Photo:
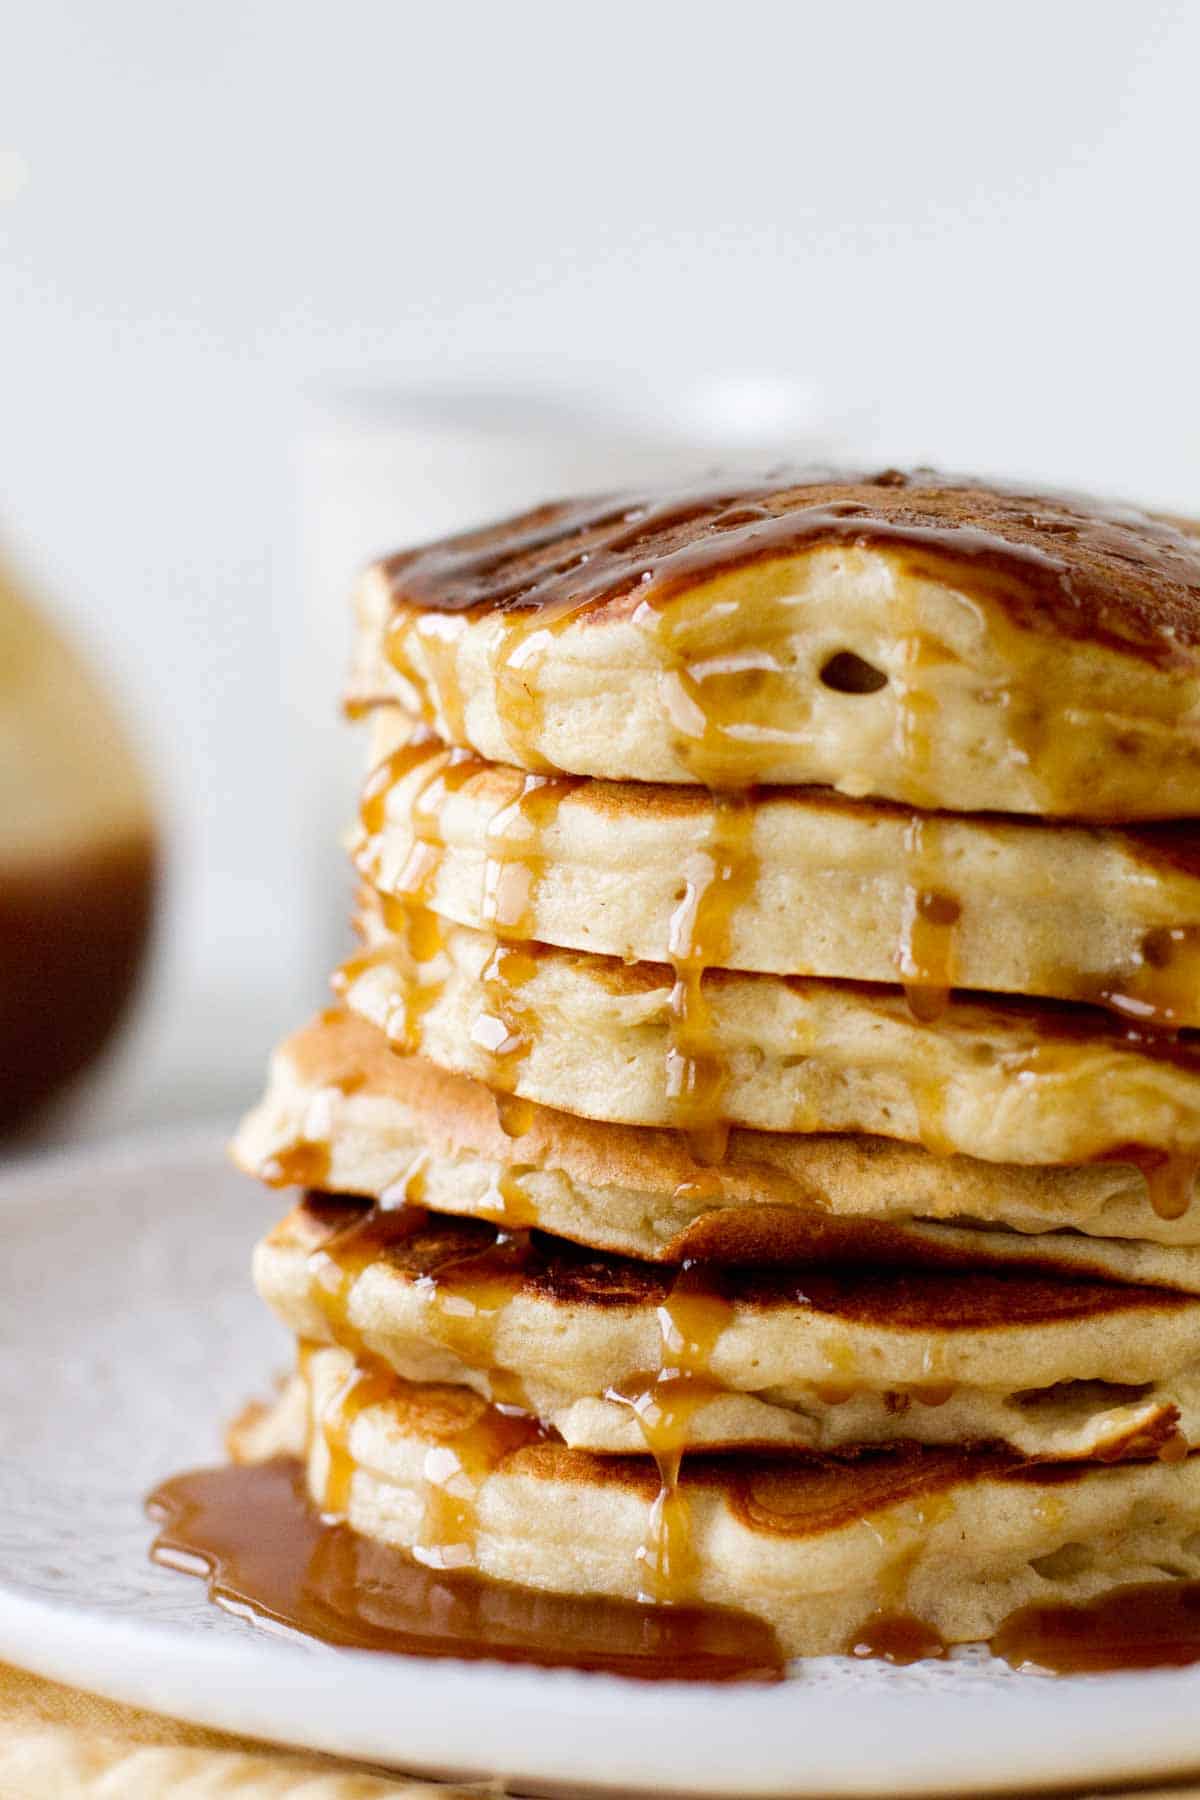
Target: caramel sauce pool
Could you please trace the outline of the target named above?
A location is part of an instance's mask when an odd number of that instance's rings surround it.
[[[147,1500],[148,1509],[160,1527],[150,1554],[157,1563],[207,1578],[210,1598],[224,1608],[333,1645],[388,1653],[565,1667],[650,1680],[774,1681],[784,1673],[781,1653],[768,1626],[745,1615],[711,1608],[663,1608],[622,1601],[572,1598],[497,1582],[466,1572],[424,1568],[397,1550],[358,1535],[343,1524],[326,1524],[308,1504],[299,1462],[283,1458],[252,1466],[231,1465],[180,1474],[162,1483]]]
[[[166,1480],[148,1497],[147,1510],[159,1526],[150,1554],[162,1566],[205,1577],[212,1602],[236,1614],[337,1646],[387,1653],[570,1668],[643,1679],[709,1682],[778,1681],[785,1663],[770,1627],[748,1615],[722,1609],[564,1596],[491,1580],[468,1571],[425,1568],[401,1552],[322,1519],[307,1501],[301,1463],[286,1457],[266,1462],[189,1471]],[[1121,1586],[1086,1604],[1022,1607],[1002,1622],[989,1647],[1010,1666],[1059,1674],[1084,1674],[1185,1666],[1200,1661],[1200,1581],[1163,1581]],[[945,1655],[947,1647],[933,1627],[899,1608],[871,1615],[844,1645],[845,1654],[903,1665]]]

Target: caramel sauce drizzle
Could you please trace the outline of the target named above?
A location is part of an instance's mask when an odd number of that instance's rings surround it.
[[[954,981],[955,934],[962,910],[959,901],[946,891],[941,864],[940,826],[936,820],[914,814],[905,830],[906,875],[897,968],[910,1011],[919,1022],[931,1023],[941,1016],[948,1006]]]
[[[516,1374],[497,1365],[495,1355],[497,1328],[503,1310],[518,1289],[532,1253],[528,1231],[501,1231],[481,1250],[454,1250],[417,1278],[415,1288],[425,1304],[430,1335],[467,1367],[487,1375],[491,1399],[501,1406],[531,1411],[523,1386]],[[351,1293],[364,1269],[428,1227],[428,1213],[410,1198],[423,1171],[414,1169],[404,1183],[405,1204],[378,1205],[332,1235],[309,1255],[310,1295],[328,1323],[332,1342],[354,1354],[360,1366],[347,1384],[347,1393],[360,1394],[357,1378],[369,1372],[381,1376],[384,1392],[395,1386],[396,1375],[371,1348],[351,1319]],[[376,1382],[368,1399],[353,1404],[349,1415],[382,1397]],[[341,1398],[332,1409],[335,1430],[347,1409]]]
[[[406,1212],[376,1208],[328,1238],[309,1258],[310,1294],[327,1322],[333,1342],[354,1354],[354,1367],[319,1412],[310,1411],[309,1434],[320,1433],[326,1454],[326,1474],[320,1502],[322,1513],[332,1519],[346,1516],[354,1470],[349,1444],[354,1422],[362,1411],[385,1400],[395,1387],[395,1375],[366,1343],[350,1316],[351,1293],[360,1273],[390,1246],[421,1228],[426,1216],[418,1207]],[[301,1375],[305,1377],[311,1407],[315,1405],[309,1367],[314,1346],[301,1344],[299,1354]]]
[[[326,1455],[326,1471],[319,1503],[322,1516],[332,1520],[345,1519],[349,1509],[355,1466],[350,1446],[354,1423],[362,1412],[386,1401],[394,1387],[394,1376],[384,1365],[373,1359],[357,1362],[330,1398],[310,1420],[310,1434],[320,1432]],[[304,1373],[312,1347],[300,1346],[300,1367]]]
[[[881,1574],[878,1604],[848,1638],[842,1653],[859,1658],[876,1658],[903,1666],[922,1659],[944,1657],[947,1646],[938,1631],[912,1613],[906,1602],[913,1571],[927,1548],[930,1531],[952,1515],[954,1504],[952,1494],[934,1491],[920,1495],[913,1506],[896,1513],[886,1510],[861,1523],[883,1547],[900,1546]]]
[[[477,1255],[453,1256],[418,1280],[433,1337],[468,1365],[486,1373],[494,1402],[451,1438],[429,1448],[424,1458],[425,1510],[413,1556],[431,1568],[469,1567],[474,1561],[478,1493],[486,1478],[510,1452],[545,1435],[530,1414],[519,1378],[495,1365],[494,1348],[498,1319],[519,1281],[529,1250],[527,1234],[499,1235],[494,1245]],[[424,1227],[427,1216],[421,1208],[375,1209],[325,1242],[310,1258],[311,1294],[329,1323],[333,1341],[356,1358],[345,1380],[309,1420],[310,1434],[321,1433],[327,1467],[319,1504],[324,1517],[336,1520],[347,1516],[355,1467],[350,1445],[355,1420],[368,1408],[386,1403],[397,1391],[399,1376],[369,1347],[349,1315],[353,1287],[366,1265]],[[301,1371],[307,1378],[313,1346],[301,1346]]]
[[[1085,998],[1107,1007],[1137,1024],[1165,1034],[1185,1026],[1196,1016],[1200,982],[1200,925],[1182,925],[1156,928],[1145,935],[1136,967],[1113,972],[1101,979]]]
[[[634,623],[653,633],[662,669],[658,688],[682,763],[711,792],[730,792],[753,786],[767,746],[802,741],[807,720],[797,715],[796,697],[788,693],[790,725],[786,731],[765,726],[760,714],[787,669],[770,647],[775,640],[785,639],[795,623],[795,602],[787,596],[755,596],[752,644],[730,644],[729,619],[741,609],[737,600],[716,601],[710,592],[683,587],[660,600],[648,593],[633,612]],[[640,516],[632,519],[635,536],[643,529]],[[749,507],[746,516],[753,519],[756,509]]]
[[[445,939],[441,922],[436,913],[381,893],[378,898],[384,923],[390,935],[404,945],[410,966],[389,994],[383,1026],[389,1044],[404,1054],[413,1054],[420,1046],[420,1022],[444,994],[445,982]],[[339,995],[347,996],[359,980],[375,967],[391,965],[393,950],[386,941],[345,962],[333,977],[332,986]]]
[[[514,1093],[493,1090],[493,1099],[496,1109],[498,1122],[502,1131],[510,1138],[518,1138],[526,1135],[533,1125],[535,1116],[534,1103]],[[517,1194],[517,1188],[509,1188],[514,1198]]]
[[[408,1167],[400,1177],[383,1188],[378,1197],[378,1206],[385,1211],[410,1209],[413,1213],[424,1212],[428,1185],[428,1170],[432,1154],[427,1150],[422,1150],[415,1155]]]
[[[521,1136],[532,1126],[533,1105],[515,1093],[522,1066],[533,1047],[537,1033],[537,1017],[530,1005],[521,1003],[521,993],[535,977],[538,966],[536,958],[525,948],[499,943],[489,957],[481,976],[483,1005],[472,1026],[470,1035],[472,1044],[486,1055],[488,1061],[487,1084],[497,1096],[498,1120],[508,1136]]]
[[[939,822],[917,812],[910,818],[905,831],[905,889],[896,967],[911,1013],[920,1022],[936,1021],[948,1006],[954,981],[955,930],[962,912],[960,901],[947,890]],[[934,798],[927,782],[934,757],[939,704],[926,679],[930,670],[952,659],[948,648],[919,629],[920,608],[916,584],[910,574],[897,577],[897,606],[903,628],[897,644],[897,669],[892,681],[896,707],[896,752],[907,781],[921,806],[930,807]]]
[[[545,834],[552,826],[562,800],[579,786],[580,778],[525,775],[517,798],[502,808],[488,824],[481,918],[502,937],[525,940],[537,937],[535,912],[537,893],[546,869]]]
[[[717,1048],[709,1001],[702,984],[706,969],[723,966],[729,958],[733,922],[737,909],[748,901],[757,879],[757,859],[753,850],[755,811],[752,793],[712,793],[712,820],[705,845],[687,861],[680,898],[670,920],[668,948],[675,979],[669,1004],[670,1033],[666,1069],[666,1089],[677,1123],[684,1129],[693,1160],[701,1164],[717,1164],[724,1160],[730,1127],[721,1114],[729,1067]]]
[[[690,1598],[699,1569],[692,1541],[690,1509],[678,1477],[693,1415],[723,1389],[713,1378],[711,1364],[716,1345],[733,1316],[733,1307],[714,1288],[712,1272],[691,1262],[682,1266],[657,1314],[661,1340],[659,1369],[647,1377],[634,1376],[605,1396],[629,1407],[638,1421],[646,1446],[655,1459],[661,1485],[651,1510],[646,1538],[638,1553],[644,1599],[661,1604],[678,1604]]]
[[[717,475],[681,488],[622,493],[551,503],[504,522],[393,555],[381,566],[396,603],[425,613],[460,614],[484,610],[543,613],[620,601],[634,594],[656,602],[698,582],[784,554],[799,554],[821,545],[884,546],[903,553],[910,570],[929,571],[954,590],[998,602],[1016,625],[1044,625],[1073,638],[1111,644],[1166,668],[1190,667],[1189,650],[1200,643],[1195,604],[1200,595],[1200,549],[1176,522],[1080,495],[983,485],[928,469],[867,472],[785,465],[754,481]],[[1156,589],[1154,606],[1144,604],[1145,587]]]
[[[492,659],[498,712],[507,738],[519,762],[537,774],[553,773],[553,766],[536,744],[544,732],[544,698],[540,685],[542,668],[555,636],[571,623],[575,609],[568,606],[550,613],[510,613],[504,617]]]
[[[1153,1211],[1164,1220],[1175,1220],[1184,1216],[1192,1204],[1197,1174],[1200,1170],[1200,1153],[1169,1152],[1138,1145],[1127,1145],[1112,1153],[1103,1160],[1132,1164],[1140,1170],[1146,1183],[1148,1197]]]
[[[494,1243],[476,1253],[453,1257],[420,1277],[416,1286],[426,1303],[430,1335],[467,1367],[487,1375],[490,1399],[498,1406],[532,1414],[531,1402],[518,1375],[496,1363],[497,1330],[504,1310],[519,1287],[531,1254],[529,1231],[498,1232]]]
[[[330,1171],[331,1153],[327,1142],[302,1139],[294,1143],[280,1148],[260,1164],[257,1173],[259,1179],[272,1188],[295,1186],[320,1187],[326,1182]]]
[[[907,1666],[922,1660],[944,1658],[948,1648],[940,1633],[933,1627],[904,1608],[893,1611],[881,1610],[871,1614],[853,1634],[845,1647],[844,1653],[859,1659],[883,1660],[896,1666]]]
[[[383,834],[388,824],[388,804],[394,788],[424,762],[431,763],[409,800],[408,815],[414,841],[393,887],[394,900],[427,909],[433,904],[446,850],[441,813],[449,798],[485,767],[471,752],[460,749],[445,750],[435,740],[421,739],[393,751],[369,776],[360,802],[360,821],[366,842],[359,861],[366,875],[378,884]]]
[[[1195,539],[1171,521],[1074,494],[1023,492],[919,469],[909,472],[778,468],[753,481],[714,477],[682,489],[622,493],[546,505],[512,520],[391,557],[379,567],[395,610],[387,641],[393,663],[419,686],[402,647],[407,632],[459,641],[458,625],[469,616],[496,615],[503,635],[503,710],[516,717],[523,742],[543,736],[538,671],[550,636],[594,608],[656,624],[666,613],[662,693],[685,759],[693,745],[697,779],[718,788],[764,778],[774,746],[801,741],[810,726],[797,713],[795,595],[777,595],[753,579],[753,642],[727,616],[739,603],[723,577],[766,561],[844,546],[888,552],[895,575],[901,657],[888,682],[898,709],[897,757],[912,785],[904,796],[927,807],[928,747],[934,743],[936,685],[929,673],[953,652],[922,633],[918,584],[936,582],[982,620],[995,648],[996,680],[979,698],[994,705],[1014,770],[1025,771],[1044,793],[1043,809],[1079,815],[1090,805],[1089,758],[1040,701],[1047,643],[1061,637],[1106,645],[1172,673],[1195,667],[1200,565]],[[430,668],[429,681],[441,691],[457,680]],[[441,709],[445,734],[466,741],[448,725],[449,693]],[[527,767],[545,768],[533,744]],[[786,679],[763,704],[782,671]]]
[[[486,1217],[495,1219],[511,1230],[523,1230],[535,1227],[539,1223],[538,1210],[526,1185],[528,1178],[537,1173],[536,1164],[499,1164],[496,1169],[481,1203],[481,1211]]]
[[[264,1184],[275,1188],[293,1186],[317,1188],[327,1185],[332,1165],[332,1146],[338,1102],[343,1097],[360,1091],[366,1077],[358,1070],[348,1070],[326,1082],[312,1097],[306,1106],[299,1134],[292,1142],[281,1146],[259,1164],[257,1175]]]
[[[518,1412],[507,1412],[490,1405],[466,1428],[426,1451],[422,1471],[426,1491],[424,1517],[411,1553],[417,1562],[430,1569],[463,1569],[475,1566],[479,1493],[488,1478],[508,1456],[545,1435],[537,1422]]]
[[[458,665],[466,620],[448,612],[424,612],[414,617],[399,615],[391,620],[384,638],[384,655],[415,696],[422,722],[447,742],[462,747],[469,741],[466,734],[466,702]],[[412,628],[422,651],[427,675],[421,676],[409,652],[407,639]]]
[[[545,1435],[539,1423],[523,1412],[485,1405],[466,1426],[425,1451],[422,1466],[424,1502],[422,1519],[411,1555],[425,1567],[447,1569],[473,1567],[478,1526],[477,1502],[482,1485],[508,1455]],[[351,1370],[310,1423],[310,1433],[319,1431],[326,1454],[326,1472],[318,1504],[322,1517],[333,1523],[348,1516],[356,1464],[351,1449],[352,1428],[360,1415],[372,1407],[385,1406],[397,1391],[398,1376],[379,1360],[362,1351]],[[301,1346],[301,1370],[305,1370],[314,1347]]]

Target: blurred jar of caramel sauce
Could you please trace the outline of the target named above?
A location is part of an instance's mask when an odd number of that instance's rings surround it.
[[[25,1124],[93,1061],[114,1031],[133,990],[147,948],[156,888],[156,841],[147,785],[114,711],[92,672],[18,589],[12,574],[0,564],[0,1133]]]

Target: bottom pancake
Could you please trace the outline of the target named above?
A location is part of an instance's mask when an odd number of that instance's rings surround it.
[[[260,1294],[298,1338],[365,1352],[408,1381],[456,1383],[543,1420],[573,1447],[608,1453],[761,1446],[823,1452],[899,1443],[998,1445],[1038,1460],[1179,1458],[1200,1442],[1200,1300],[1163,1290],[1047,1277],[1034,1272],[903,1270],[874,1267],[674,1270],[585,1251],[537,1233],[507,1234],[488,1224],[312,1193],[258,1245],[254,1274]]]
[[[747,1455],[689,1460],[681,1475],[669,1554],[664,1554],[662,1488],[646,1458],[600,1458],[548,1441],[529,1421],[503,1415],[463,1388],[403,1384],[333,1348],[305,1353],[301,1373],[272,1415],[235,1435],[234,1449],[244,1460],[284,1452],[306,1456],[310,1495],[324,1512],[435,1567],[474,1567],[487,1576],[560,1593],[624,1598],[653,1597],[738,1608],[769,1622],[788,1655],[836,1654],[881,1634],[889,1621],[912,1617],[947,1644],[990,1639],[1014,1612],[1029,1605],[1084,1602],[1124,1584],[1200,1577],[1200,1456],[1175,1466],[1151,1462],[1100,1468],[1076,1465],[1025,1466],[1006,1456],[932,1449],[876,1454],[837,1464]]]

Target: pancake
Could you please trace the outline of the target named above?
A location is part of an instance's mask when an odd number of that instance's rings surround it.
[[[1021,1466],[1003,1455],[934,1449],[870,1454],[842,1463],[749,1455],[685,1459],[680,1485],[681,1523],[669,1576],[660,1559],[660,1485],[649,1458],[596,1457],[540,1438],[524,1421],[498,1414],[464,1388],[402,1384],[359,1368],[345,1352],[328,1348],[303,1358],[309,1431],[292,1396],[283,1403],[274,1432],[257,1427],[253,1451],[308,1450],[310,1493],[323,1511],[434,1566],[475,1566],[486,1575],[558,1592],[635,1598],[648,1595],[737,1607],[768,1620],[791,1656],[840,1652],[897,1615],[913,1615],[949,1643],[987,1639],[1013,1611],[1032,1602],[1083,1602],[1122,1584],[1200,1575],[1200,1456],[1170,1467],[1160,1462]]]
[[[388,558],[368,572],[358,598],[352,708],[395,699],[450,743],[529,770],[716,787],[815,783],[935,809],[1016,812],[1103,820],[1200,815],[1200,549],[1191,526],[1076,496],[1017,491],[922,471],[867,476],[786,470],[754,484],[715,479],[678,492],[641,491],[546,505],[516,519]]]
[[[720,1167],[699,1166],[677,1132],[598,1124],[565,1112],[531,1105],[516,1138],[501,1127],[495,1096],[483,1084],[389,1050],[381,1032],[345,1011],[332,1009],[280,1044],[272,1059],[267,1092],[240,1127],[231,1150],[240,1167],[274,1185],[307,1185],[398,1202],[416,1199],[442,1213],[482,1216],[516,1227],[537,1226],[573,1242],[649,1260],[765,1263],[884,1257],[903,1265],[1013,1265],[1200,1292],[1200,1207],[1166,1219],[1149,1205],[1144,1175],[1127,1163],[1058,1168],[990,1164],[964,1157],[934,1158],[919,1148],[883,1139],[733,1131]]]
[[[371,775],[351,849],[359,871],[378,891],[418,901],[453,922],[519,939],[656,963],[692,959],[740,970],[906,983],[919,1009],[948,986],[1108,1004],[1140,1022],[1200,1026],[1200,834],[1191,824],[1105,830],[998,817],[930,817],[887,803],[848,800],[827,790],[767,789],[750,801],[713,797],[704,788],[532,777],[412,737],[404,717],[387,708],[376,726]]]
[[[1032,1164],[1077,1163],[1125,1152],[1133,1145],[1160,1163],[1153,1198],[1164,1211],[1186,1206],[1200,1144],[1200,1046],[1119,1026],[1096,1011],[1051,1003],[954,998],[932,1022],[918,1023],[897,989],[710,969],[690,980],[661,967],[539,945],[506,946],[493,933],[440,925],[434,914],[380,906],[368,895],[362,921],[366,953],[348,963],[334,982],[351,1010],[383,1029],[394,1044],[523,1099],[612,1122],[679,1127],[706,1141],[699,1154],[719,1160],[712,1133],[725,1121],[771,1131],[862,1132],[921,1144],[935,1153]]]
[[[540,1234],[508,1234],[491,1225],[312,1194],[263,1240],[254,1257],[259,1295],[298,1338],[367,1355],[409,1381],[465,1384],[492,1402],[518,1406],[555,1430],[569,1446],[608,1453],[764,1446],[824,1452],[901,1442],[1001,1445],[1029,1458],[1115,1460],[1161,1454],[1178,1459],[1200,1441],[1200,1300],[1149,1288],[980,1271],[906,1273],[891,1266],[789,1270],[676,1270],[585,1252]]]

